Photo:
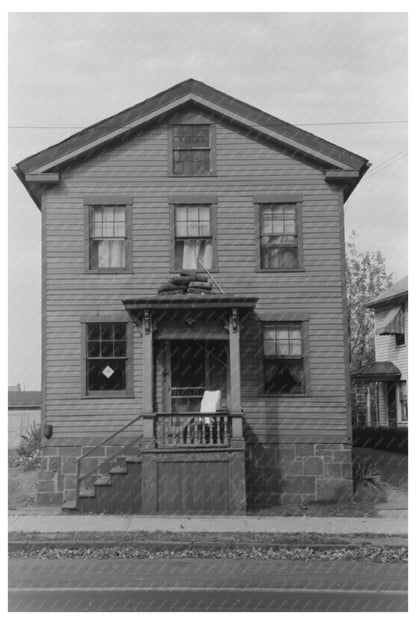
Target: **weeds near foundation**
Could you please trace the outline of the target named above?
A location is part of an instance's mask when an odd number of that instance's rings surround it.
[[[359,497],[365,497],[366,495],[381,500],[385,500],[385,494],[383,486],[383,477],[381,472],[374,463],[374,462],[369,459],[356,459],[353,463],[353,486],[354,496]]]
[[[8,460],[9,468],[22,467],[24,471],[36,470],[40,468],[41,460],[41,441],[42,437],[40,425],[36,425],[32,424],[25,434],[21,434],[22,442],[19,448],[9,451]]]

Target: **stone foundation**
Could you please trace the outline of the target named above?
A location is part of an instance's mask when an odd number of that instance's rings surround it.
[[[247,444],[246,461],[246,487],[248,508],[266,507],[283,503],[321,501],[347,500],[352,498],[352,468],[351,445],[339,443],[306,443],[260,444]],[[47,446],[42,449],[42,469],[38,483],[36,501],[38,505],[60,505],[67,500],[75,500],[76,474],[75,459],[92,448],[93,444],[89,446]],[[117,463],[117,459],[109,460],[115,452],[125,453],[125,446],[99,446],[82,464],[82,472],[97,469],[86,481],[85,486],[90,486],[98,474],[107,474],[109,466]]]
[[[87,446],[45,446],[42,450],[41,472],[37,486],[36,501],[37,505],[59,505],[68,500],[75,500],[76,484],[76,463],[77,458],[92,449],[94,444]],[[82,461],[82,474],[95,470],[83,483],[84,488],[91,486],[96,477],[101,474],[108,474],[109,467],[117,464],[117,458],[110,459],[115,453],[126,454],[126,446],[101,446],[94,450],[92,454]],[[138,448],[129,450],[129,455],[134,452]]]
[[[248,508],[256,508],[288,503],[320,501],[325,502],[352,499],[352,466],[351,445],[339,443],[286,443],[284,444],[248,444],[246,467],[247,497]]]

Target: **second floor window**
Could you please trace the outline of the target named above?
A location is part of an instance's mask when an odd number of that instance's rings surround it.
[[[89,269],[126,269],[127,240],[126,207],[118,205],[112,206],[98,206],[90,206],[89,241]]]
[[[204,267],[211,270],[213,263],[213,243],[211,206],[207,205],[175,205],[174,229],[175,241],[175,269],[201,270]]]
[[[287,270],[299,268],[299,259],[296,204],[284,203],[260,204],[260,268],[264,269]]]
[[[172,160],[172,173],[178,175],[190,176],[207,175],[211,173],[211,130],[209,124],[184,124],[182,125],[174,125],[172,131]]]

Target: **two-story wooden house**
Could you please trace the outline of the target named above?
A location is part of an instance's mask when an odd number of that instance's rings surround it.
[[[242,513],[249,506],[275,504],[281,501],[325,500],[351,495],[351,446],[344,253],[343,204],[369,166],[367,160],[191,78],[18,163],[15,170],[41,211],[43,239],[43,380],[44,474],[38,485],[39,504],[67,504],[86,511]],[[221,400],[208,405],[213,395]]]
[[[369,302],[366,307],[374,310],[375,318],[375,362],[352,372],[352,379],[358,389],[363,390],[362,395],[365,401],[366,424],[370,426],[398,426],[407,427],[408,421],[407,389],[408,371],[408,277],[405,276]],[[371,394],[375,396],[374,409],[371,409]]]

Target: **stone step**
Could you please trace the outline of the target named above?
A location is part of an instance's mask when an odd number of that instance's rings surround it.
[[[110,476],[102,476],[95,480],[94,485],[95,486],[111,486],[112,481]]]
[[[142,458],[137,455],[130,455],[132,456],[127,456],[124,458],[126,463],[140,463],[142,462]]]
[[[94,498],[95,496],[95,490],[93,489],[84,489],[79,492],[79,497],[82,498]]]
[[[77,505],[75,500],[67,500],[61,507],[61,509],[64,511],[77,511],[78,509]]]
[[[111,468],[110,469],[110,475],[122,474],[127,474],[127,467],[119,466],[115,466]]]

